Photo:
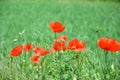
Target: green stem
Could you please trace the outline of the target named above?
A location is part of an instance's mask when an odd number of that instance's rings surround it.
[[[27,70],[26,72],[27,68],[26,70],[27,66],[26,64],[27,60],[27,53],[25,53],[24,65],[25,73],[25,74],[27,78]]]
[[[38,64],[32,64],[32,69],[33,73],[32,71],[33,75],[33,80],[37,80],[36,77],[37,70],[36,69],[36,65]]]
[[[45,71],[44,73],[45,63],[45,59],[48,57],[46,56],[42,59],[41,64],[41,68],[42,76],[42,80],[45,80],[45,74],[44,76]]]
[[[11,78],[13,78],[13,74],[12,70],[13,72],[12,65],[13,59],[14,58],[10,57],[10,61],[11,65],[10,64],[11,72]]]
[[[37,74],[37,80],[39,80],[39,65],[37,65],[37,69],[38,67],[37,72],[38,76]]]
[[[105,51],[105,61],[104,70],[105,70],[104,74],[104,78],[107,79],[107,76],[105,76],[109,73],[108,70],[109,72],[108,67],[109,67],[108,64],[108,51]]]
[[[108,66],[108,51],[105,51],[105,62],[107,68]]]
[[[115,69],[115,78],[117,78],[117,67],[116,66],[118,66],[119,63],[118,63],[118,57],[117,56],[118,56],[117,54],[114,54],[115,55],[114,58],[115,60],[114,60],[114,65],[116,65],[114,69]],[[117,65],[116,65],[117,64]]]
[[[20,59],[22,63],[21,62],[20,65],[21,70],[20,68],[21,72],[20,70],[21,73],[21,76],[23,76],[23,68],[22,70],[23,66],[22,64],[23,64],[23,60],[21,56],[20,55]]]
[[[55,31],[55,40],[57,37],[57,33]]]
[[[32,80],[39,80],[39,65],[37,64],[32,66],[34,67],[33,71],[34,69],[34,79]]]

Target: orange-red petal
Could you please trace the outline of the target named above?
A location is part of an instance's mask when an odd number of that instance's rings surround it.
[[[26,52],[28,52],[32,50],[33,48],[33,46],[29,43],[28,43],[24,45],[23,50]]]
[[[58,32],[58,33],[62,32],[65,28],[66,27],[62,26],[63,25],[59,22],[50,22],[50,27],[53,33],[54,32]]]
[[[78,43],[79,45],[79,43],[78,39],[74,38],[76,39],[72,39],[68,44],[68,47],[66,47],[70,50],[72,50],[76,49],[77,45]]]
[[[31,62],[34,64],[39,64],[40,63],[39,56],[37,55],[35,55],[31,57]]]
[[[55,41],[55,42],[52,48],[51,49],[51,50],[56,51],[60,51],[61,50],[65,51],[66,49],[65,42]]]
[[[114,39],[110,39],[109,42],[109,50],[113,52],[119,51],[120,49],[119,42],[118,44],[117,40]]]
[[[10,55],[11,57],[15,57],[20,55],[22,52],[23,47],[24,46],[20,45],[15,47],[11,50]]]
[[[105,50],[109,50],[108,45],[109,45],[108,41],[109,43],[109,38],[100,38],[98,41],[98,46],[103,49]]]
[[[34,48],[34,51],[37,55],[42,56],[43,56],[50,53],[50,51],[43,48],[39,46],[38,46]]]
[[[79,42],[78,39],[74,38],[76,39],[72,39],[69,43],[67,48],[69,49],[67,50],[74,50],[75,52],[79,52],[87,49],[85,47],[84,49],[86,42],[85,41],[83,42]]]
[[[120,49],[120,48],[119,44],[116,39],[108,38],[100,38],[98,41],[98,45],[101,49],[113,52],[119,51]]]

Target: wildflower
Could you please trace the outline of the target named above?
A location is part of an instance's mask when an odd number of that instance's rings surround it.
[[[116,39],[106,38],[100,38],[98,41],[98,45],[101,49],[113,52],[119,51],[120,50],[120,46]]]
[[[50,22],[50,27],[53,33],[54,32],[57,33],[55,32],[59,33],[62,32],[65,28],[60,22]]]
[[[67,48],[69,49],[67,50],[74,50],[76,52],[83,51],[81,50],[86,50],[84,47],[86,43],[87,42],[79,42],[78,39],[72,39],[69,43]]]
[[[53,51],[58,51],[62,50],[65,51],[66,49],[65,42],[55,41],[55,42],[52,48],[50,49]]]
[[[30,44],[28,43],[24,45],[23,50],[26,52],[28,52],[32,50],[33,48],[34,47]]]
[[[41,56],[35,55],[31,57],[31,62],[34,64],[39,64],[40,62],[39,57]]]
[[[119,51],[120,50],[120,46],[116,39],[110,39],[109,42],[109,50],[113,52]]]
[[[109,43],[108,45],[109,39],[110,38],[100,38],[98,41],[98,46],[104,50],[109,50],[108,47]]]
[[[42,56],[46,55],[50,53],[50,51],[43,48],[39,46],[36,46],[34,49],[34,51],[37,55]]]
[[[24,46],[20,45],[15,47],[11,50],[10,55],[11,57],[15,57],[20,55],[22,52],[23,47]]]

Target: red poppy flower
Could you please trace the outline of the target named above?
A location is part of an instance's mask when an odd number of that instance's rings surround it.
[[[20,55],[22,52],[22,48],[24,47],[20,45],[15,47],[11,50],[10,55],[11,57],[15,57]]]
[[[67,50],[75,50],[73,51],[78,52],[82,50],[86,50],[84,47],[86,43],[87,42],[79,42],[78,39],[72,39],[69,43],[67,48],[69,49]]]
[[[50,22],[50,27],[53,33],[54,31],[55,33],[58,32],[58,33],[62,32],[65,28],[60,22]]]
[[[39,56],[37,55],[35,55],[31,57],[31,62],[34,64],[39,64],[40,63]]]
[[[77,45],[78,43],[79,45],[79,43],[78,39],[73,39],[69,42],[68,47],[68,49],[71,50],[75,50]]]
[[[61,36],[54,40],[55,41],[63,41],[63,42],[67,41],[68,37],[67,39],[67,36]]]
[[[108,46],[110,51],[115,52],[120,50],[120,47],[118,42],[116,41],[118,40],[113,39],[109,39],[109,46]]]
[[[23,50],[26,52],[28,52],[32,50],[33,46],[30,44],[28,43],[24,45]]]
[[[100,38],[98,41],[98,45],[101,49],[113,52],[119,51],[120,49],[119,42],[118,44],[117,40],[108,38]]]
[[[52,48],[50,49],[53,51],[58,51],[62,50],[65,51],[66,49],[65,42],[63,42],[55,41],[55,42]]]
[[[34,48],[34,51],[37,55],[42,56],[43,56],[50,53],[50,51],[43,48],[39,46],[38,46]]]
[[[105,50],[109,50],[109,46],[108,48],[109,43],[107,42],[109,42],[109,38],[100,38],[98,41],[98,46],[103,49]]]
[[[83,47],[86,45],[86,42],[79,42],[76,47],[75,52],[79,52],[80,51],[85,50],[87,49]]]
[[[41,52],[42,48],[43,47],[37,46],[35,47],[34,48],[34,52],[37,54]]]

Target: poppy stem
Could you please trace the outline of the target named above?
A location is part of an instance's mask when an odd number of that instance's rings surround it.
[[[40,65],[37,64],[33,65],[34,69],[33,68],[34,72],[34,80],[39,80],[39,66]]]
[[[78,66],[79,69],[79,63],[80,65],[79,60],[79,53],[76,53],[75,57],[75,61]]]
[[[107,60],[108,56],[108,52],[107,51],[103,51],[105,52],[105,58],[104,56],[105,60],[104,71],[105,69],[104,76],[105,80],[106,78],[106,74],[108,74],[107,70],[108,72],[108,58]]]
[[[57,37],[57,33],[55,31],[55,40]]]
[[[36,80],[36,71],[38,71],[36,70],[36,64],[32,64],[32,68],[31,69],[32,69],[32,76],[31,76],[32,77],[32,80]],[[33,77],[32,76],[33,76]]]
[[[33,72],[34,70],[33,74],[34,72],[33,76],[34,76],[33,80],[39,80],[39,65],[38,64],[34,64],[33,67]]]
[[[23,73],[22,66],[24,65],[20,64],[21,72],[22,77],[23,76],[22,73]],[[23,63],[22,60],[21,56],[20,58],[22,63]]]
[[[44,75],[45,71],[44,73],[45,63],[45,59],[48,57],[46,56],[42,59],[41,64],[41,68],[42,76],[42,80],[45,80],[45,73]]]
[[[13,76],[12,73],[13,75],[12,70],[13,70],[12,67],[13,58],[11,57],[10,56],[10,60],[11,66],[10,64],[11,72],[11,78],[13,78]]]
[[[37,65],[37,80],[39,80],[39,65]]]
[[[108,56],[108,51],[105,51],[105,63],[107,67],[108,65],[108,58],[107,60]]]
[[[25,65],[24,64],[25,74],[27,78],[27,73],[26,69],[27,71],[26,66],[27,59],[27,55],[28,51],[25,55],[24,63]]]

